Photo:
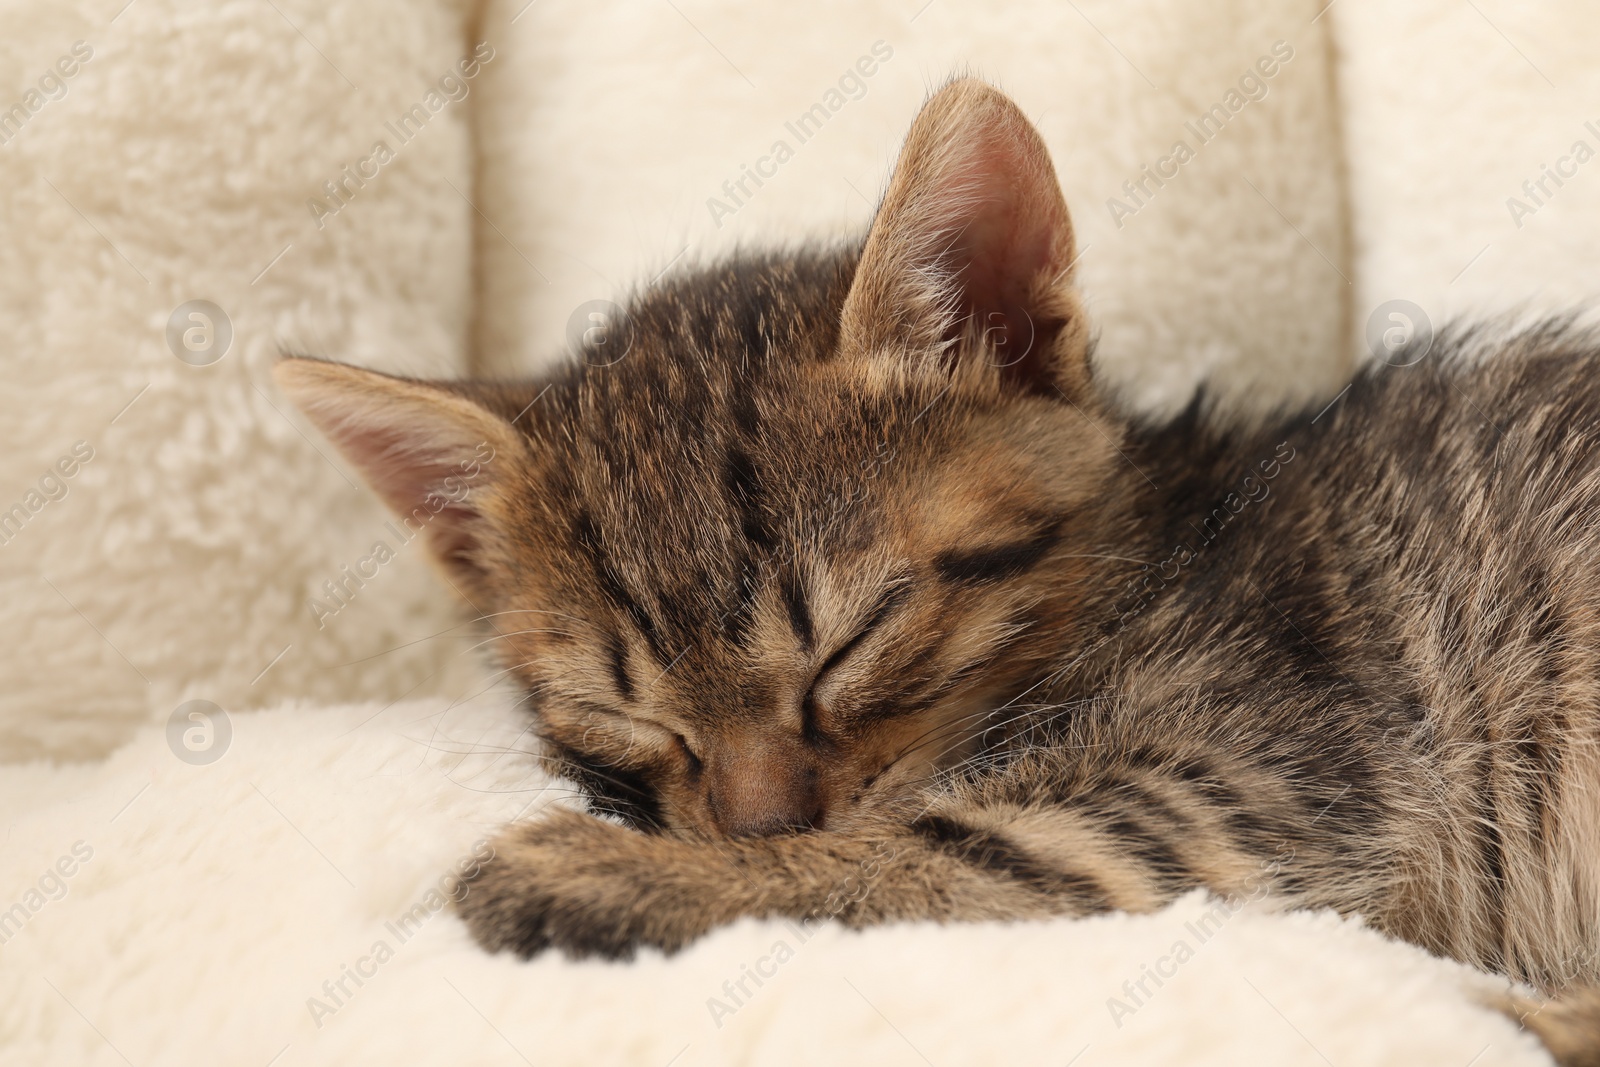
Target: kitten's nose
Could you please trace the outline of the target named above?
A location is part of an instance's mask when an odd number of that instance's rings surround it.
[[[731,838],[768,836],[817,828],[823,819],[825,808],[819,773],[806,754],[784,744],[743,744],[729,747],[708,765],[711,812],[719,830]]]

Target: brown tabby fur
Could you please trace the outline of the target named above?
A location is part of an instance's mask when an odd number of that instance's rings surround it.
[[[1362,375],[1327,406],[1252,432],[1218,430],[1197,414],[1149,427],[1124,417],[1093,385],[1087,326],[1072,285],[1073,231],[1043,144],[1012,103],[970,79],[936,93],[917,120],[865,246],[738,257],[665,280],[633,300],[606,347],[539,383],[422,383],[298,359],[279,366],[280,383],[405,514],[475,451],[494,456],[427,529],[452,579],[492,626],[507,669],[525,687],[549,768],[582,784],[609,820],[573,811],[508,829],[460,908],[485,947],[626,957],[640,945],[672,950],[739,916],[833,917],[855,926],[895,919],[1021,918],[1154,909],[1195,886],[1242,893],[1267,872],[1286,903],[1355,913],[1413,943],[1557,991],[1596,977],[1600,927],[1600,353],[1586,336],[1551,326],[1498,342],[1465,330]],[[1507,999],[1566,1064],[1600,1063],[1600,999],[1582,993],[1546,1008]]]

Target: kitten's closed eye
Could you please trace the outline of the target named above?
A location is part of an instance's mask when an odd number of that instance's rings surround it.
[[[698,780],[704,769],[704,763],[682,736],[676,736],[676,742],[687,764],[687,772],[691,781]]]
[[[802,704],[802,733],[806,740],[815,745],[830,743],[821,725],[822,708],[819,704],[818,689],[826,687],[832,677],[875,633],[888,615],[906,599],[909,589],[907,585],[896,585],[886,590],[864,623],[826,658],[817,669],[805,693]]]

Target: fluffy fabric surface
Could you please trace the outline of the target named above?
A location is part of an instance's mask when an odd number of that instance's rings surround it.
[[[1518,317],[1581,309],[1595,297],[1594,251],[1600,240],[1600,70],[1593,58],[1600,47],[1600,9],[1577,0],[1524,4],[1495,0],[1459,4],[1443,0],[1345,0],[1329,10],[1339,48],[1339,77],[1349,158],[1357,291],[1354,328],[1359,338],[1371,313],[1386,301],[1405,298],[1420,307],[1435,326],[1456,318]]]
[[[920,6],[882,0],[757,10],[736,0],[660,5],[608,2],[489,0],[483,31],[507,57],[488,71],[480,116],[482,297],[477,345],[485,370],[527,370],[559,354],[573,314],[590,300],[612,298],[670,265],[711,257],[732,245],[837,237],[864,231],[909,121],[930,89],[961,69],[995,79],[1038,125],[1052,152],[1077,229],[1080,275],[1100,337],[1101,376],[1144,410],[1172,411],[1206,378],[1232,414],[1249,416],[1333,390],[1346,369],[1348,279],[1342,174],[1327,40],[1315,4],[1299,0],[995,5],[977,0],[940,0]]]
[[[450,588],[429,574],[417,545],[399,546],[379,505],[346,476],[273,389],[267,371],[282,346],[387,369],[446,375],[462,372],[470,305],[470,157],[464,101],[446,101],[406,143],[390,129],[471,51],[458,5],[432,0],[338,4],[231,2],[198,7],[176,1],[7,3],[0,4],[0,333],[7,347],[0,419],[7,432],[0,477],[0,754],[83,759],[111,751],[141,722],[165,718],[181,700],[200,697],[234,709],[293,696],[388,696],[465,686],[448,640],[416,644],[381,659],[367,658],[456,623]],[[378,540],[389,540],[397,558],[350,581]],[[203,321],[175,311],[197,299],[219,307]],[[343,607],[322,583],[344,585]]]
[[[175,759],[163,730],[149,729],[99,767],[12,767],[0,781],[0,804],[10,815],[0,875],[0,1045],[6,1062],[24,1064],[567,1064],[971,1064],[1352,1064],[1531,1065],[1549,1062],[1531,1039],[1478,1001],[1505,985],[1328,915],[1272,915],[1257,901],[1233,908],[1196,893],[1157,915],[1015,925],[901,926],[854,933],[830,925],[810,934],[779,921],[740,923],[667,960],[651,954],[627,965],[485,956],[443,904],[440,880],[503,820],[565,799],[531,770],[521,717],[493,699],[447,708],[440,702],[328,707],[300,705],[232,716],[232,743],[220,761],[196,767]]]

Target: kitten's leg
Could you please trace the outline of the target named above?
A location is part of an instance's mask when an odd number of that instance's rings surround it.
[[[627,956],[640,944],[673,951],[717,926],[748,916],[839,920],[855,926],[895,920],[979,920],[1150,910],[1201,883],[1223,894],[1264,894],[1282,861],[1243,849],[1215,823],[1214,805],[1191,816],[1159,815],[1148,791],[1140,795],[1085,797],[1085,804],[995,804],[993,798],[941,796],[926,811],[895,819],[878,816],[851,832],[823,831],[777,837],[707,841],[641,834],[587,815],[569,812],[511,828],[495,844],[495,855],[469,883],[459,909],[482,945],[529,956],[551,946],[575,955]]]
[[[1542,1003],[1514,994],[1493,1005],[1525,1028],[1533,1031],[1560,1067],[1600,1067],[1600,987],[1584,986],[1563,991],[1558,998]]]

